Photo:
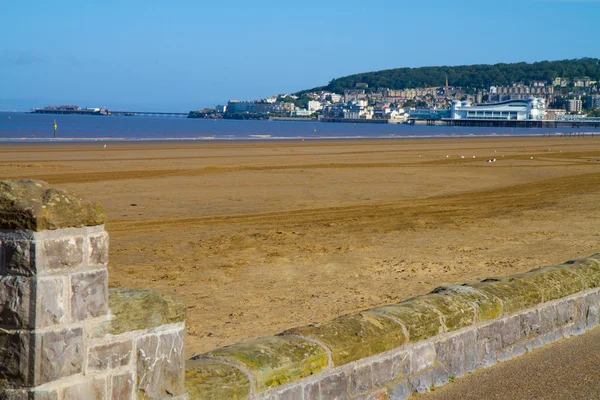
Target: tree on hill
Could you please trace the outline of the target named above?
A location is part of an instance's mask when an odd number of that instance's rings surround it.
[[[311,91],[327,90],[337,93],[342,93],[347,89],[355,88],[357,84],[368,84],[368,91],[372,91],[383,87],[397,90],[409,88],[444,87],[447,75],[450,85],[471,89],[488,88],[493,85],[502,86],[518,83],[530,84],[534,81],[551,81],[557,77],[569,79],[588,77],[594,80],[600,81],[600,60],[596,58],[582,58],[580,59],[553,61],[544,61],[532,63],[519,63],[509,64],[454,66],[443,66],[412,68],[399,68],[366,73],[362,73],[334,79],[326,86],[300,92],[305,93]]]

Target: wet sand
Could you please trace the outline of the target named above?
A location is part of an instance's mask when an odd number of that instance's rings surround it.
[[[106,143],[94,143],[0,144],[0,179],[32,178],[44,180],[104,204],[110,218],[106,227],[111,236],[110,259],[110,286],[149,287],[179,298],[188,305],[188,356],[221,346],[278,332],[293,327],[420,295],[444,284],[459,284],[488,277],[513,274],[600,251],[600,138],[538,138],[473,139],[239,142]],[[495,157],[496,163],[484,162]]]

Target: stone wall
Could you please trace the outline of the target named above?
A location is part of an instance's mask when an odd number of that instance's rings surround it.
[[[108,290],[108,237],[103,225],[105,217],[101,207],[37,181],[3,181],[0,187],[0,399],[41,399],[45,400],[90,399],[184,399],[184,329],[185,306],[152,291],[127,289]]]
[[[407,399],[414,392],[422,393],[450,382],[466,374],[524,354],[534,349],[572,335],[578,335],[599,324],[600,292],[600,254],[591,257],[508,277],[490,279],[469,285],[440,288],[427,295],[337,318],[329,322],[292,329],[275,336],[230,346],[195,357],[186,363],[186,385],[190,398],[199,399],[331,400],[338,399]]]
[[[30,400],[105,399],[263,399],[267,400],[406,399],[414,392],[425,392],[472,372],[512,358],[565,337],[581,334],[599,324],[600,294],[600,254],[514,276],[489,279],[469,285],[439,288],[427,295],[341,317],[328,322],[291,329],[280,334],[222,348],[184,361],[185,305],[152,291],[135,289],[108,289],[108,236],[104,229],[105,216],[101,207],[37,181],[0,181],[0,399]]]

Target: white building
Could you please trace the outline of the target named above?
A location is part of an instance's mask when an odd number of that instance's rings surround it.
[[[314,101],[308,101],[307,105],[307,109],[312,112],[321,110],[323,107],[321,102],[312,100]]]
[[[496,103],[482,104],[473,106],[468,102],[454,101],[452,105],[450,119],[457,119],[516,120],[543,120],[546,111],[544,99],[531,97],[532,98],[521,100],[510,100]]]
[[[580,113],[582,110],[582,101],[579,99],[572,99],[567,101],[566,106],[568,112],[573,113]]]

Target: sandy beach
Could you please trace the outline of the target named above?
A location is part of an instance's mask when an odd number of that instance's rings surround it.
[[[240,341],[251,339],[378,305],[396,302],[429,292],[435,287],[518,273],[600,251],[600,138],[536,138],[323,141],[183,142],[97,143],[22,143],[0,144],[0,179],[37,178],[103,204],[110,217],[106,227],[110,235],[110,286],[148,287],[176,297],[188,304],[188,356]]]

